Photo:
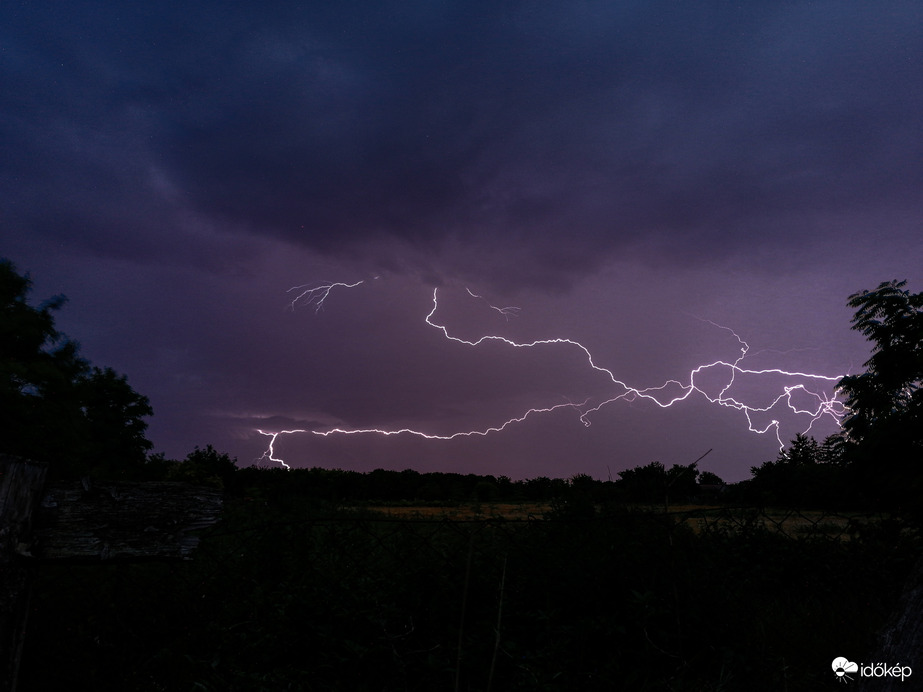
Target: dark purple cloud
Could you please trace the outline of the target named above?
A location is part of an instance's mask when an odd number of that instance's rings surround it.
[[[699,317],[742,329],[762,356],[834,371],[861,365],[863,344],[848,331],[847,294],[890,278],[918,280],[923,199],[923,10],[917,2],[617,3],[173,3],[71,2],[57,6],[6,3],[0,7],[0,207],[4,254],[33,273],[37,286],[72,297],[64,325],[94,359],[120,368],[155,402],[154,441],[176,456],[183,447],[223,440],[249,462],[264,443],[252,428],[421,425],[440,430],[491,425],[536,400],[547,406],[568,397],[603,396],[598,383],[570,354],[459,350],[423,322],[436,285],[462,306],[467,285],[525,311],[509,324],[470,305],[445,314],[453,330],[589,340],[633,385],[681,375],[699,363],[734,355],[736,346]],[[590,430],[574,432],[565,410],[548,416],[548,435],[531,419],[510,434],[434,448],[420,441],[300,440],[317,459],[388,458],[390,463],[508,465],[529,476],[527,458],[545,469],[560,467],[579,438],[584,458],[662,454],[697,456],[697,437],[731,439],[729,412],[689,405],[684,423],[638,404],[617,415],[653,420],[646,429],[601,412]],[[361,290],[335,294],[322,312],[285,312],[287,288],[310,281],[367,280]],[[657,432],[672,424],[683,429],[689,445]],[[729,453],[721,463],[740,477],[741,463]]]
[[[128,225],[135,240],[175,221],[180,210],[193,211],[226,226],[285,239],[322,252],[353,252],[366,241],[391,236],[438,250],[447,236],[499,248],[506,243],[535,245],[532,259],[555,271],[556,237],[569,239],[571,272],[598,265],[600,250],[612,252],[643,236],[667,236],[674,252],[746,250],[758,228],[795,211],[807,218],[834,209],[916,202],[921,181],[919,144],[921,97],[921,10],[913,3],[860,4],[750,3],[744,8],[644,4],[634,8],[486,3],[428,10],[378,3],[344,3],[335,8],[279,4],[230,10],[223,5],[159,5],[157,9],[76,3],[51,13],[29,6],[5,10],[8,52],[5,178],[19,192],[46,197],[46,207],[20,212],[49,233],[74,233],[106,242]],[[805,229],[786,225],[773,232],[793,238]],[[64,192],[47,200],[48,188]]]

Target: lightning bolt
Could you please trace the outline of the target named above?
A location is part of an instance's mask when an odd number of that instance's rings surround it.
[[[335,428],[323,431],[301,429],[272,432],[268,432],[258,429],[259,434],[270,437],[270,441],[267,449],[257,461],[267,460],[278,463],[287,469],[291,468],[283,459],[274,457],[274,445],[279,435],[300,434],[309,432],[324,437],[340,434],[344,435],[375,434],[390,436],[406,434],[429,440],[438,440],[447,441],[461,437],[486,436],[492,433],[500,432],[512,424],[524,422],[530,415],[548,413],[563,408],[571,407],[579,411],[582,404],[567,402],[544,408],[534,408],[530,409],[520,416],[512,418],[499,425],[477,430],[461,431],[446,435],[429,434],[424,432],[408,428],[390,430],[374,428],[355,429]]]
[[[500,342],[512,348],[520,349],[547,346],[562,346],[577,349],[583,353],[590,368],[604,375],[617,388],[617,394],[590,407],[588,399],[580,403],[568,402],[541,408],[530,408],[523,414],[486,428],[437,435],[409,428],[392,429],[370,428],[334,428],[327,430],[284,430],[275,432],[257,431],[261,435],[270,437],[269,446],[260,458],[291,468],[285,461],[276,457],[274,445],[280,435],[312,433],[319,436],[376,434],[386,436],[411,435],[430,440],[451,440],[461,437],[484,436],[500,432],[533,416],[549,413],[564,408],[571,408],[579,413],[579,420],[587,427],[591,425],[590,416],[617,401],[647,400],[662,408],[667,408],[697,393],[713,404],[740,411],[745,415],[749,432],[760,434],[773,432],[781,452],[786,447],[781,438],[780,420],[774,419],[760,429],[753,422],[753,414],[768,413],[781,403],[795,415],[809,417],[809,422],[802,434],[807,434],[818,420],[828,416],[838,425],[846,411],[845,403],[822,388],[837,382],[843,375],[830,376],[771,368],[756,370],[742,366],[750,350],[749,344],[730,328],[708,320],[703,320],[715,327],[729,332],[739,344],[740,355],[732,361],[718,360],[695,367],[689,374],[687,382],[671,379],[655,387],[637,388],[619,380],[611,370],[596,363],[590,350],[580,342],[567,338],[551,338],[520,342],[496,335],[486,335],[472,341],[452,335],[447,326],[434,320],[439,307],[438,289],[433,289],[432,308],[424,320],[429,326],[441,332],[447,340],[471,347],[477,347],[486,342]],[[813,382],[820,386],[811,387],[803,382],[782,387],[780,393],[767,405],[760,407],[748,405],[730,394],[738,376],[744,375],[768,376],[774,375]],[[299,302],[315,306],[315,313],[319,310],[334,287],[352,288],[363,282],[353,284],[331,283],[314,286],[310,284],[294,287],[290,291],[305,289],[290,304],[293,310]],[[716,394],[709,394],[696,380],[714,369],[725,372],[726,382]],[[482,300],[505,317],[516,316],[519,308],[512,307],[500,308],[491,304],[483,297],[465,288],[471,297]],[[799,392],[815,403],[809,408],[799,407],[793,398]]]
[[[285,430],[274,432],[266,432],[260,429],[256,429],[259,434],[271,437],[266,450],[257,461],[262,461],[266,460],[278,463],[283,467],[290,470],[291,468],[283,459],[274,457],[274,445],[279,435],[305,433],[309,431],[305,430]]]
[[[517,317],[521,309],[521,308],[515,306],[499,307],[492,304],[485,298],[483,296],[473,293],[470,289],[466,287],[467,293],[474,298],[482,300],[492,309],[498,312],[508,320],[511,317]]]
[[[302,291],[288,304],[293,311],[300,302],[307,305],[314,305],[315,313],[319,312],[323,307],[324,303],[333,289],[338,287],[349,288],[354,288],[365,282],[361,280],[351,284],[339,282],[314,285],[310,284],[306,284],[290,288],[287,292]]]

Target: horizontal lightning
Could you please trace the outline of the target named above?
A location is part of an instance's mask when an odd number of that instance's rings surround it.
[[[577,341],[567,338],[552,338],[520,342],[496,335],[485,335],[474,341],[452,335],[446,326],[435,321],[435,315],[438,309],[438,289],[433,289],[433,309],[424,317],[427,324],[442,333],[447,340],[473,347],[492,341],[502,343],[512,348],[533,348],[548,345],[557,345],[579,349],[583,353],[590,368],[603,374],[618,388],[619,393],[590,407],[589,400],[579,403],[568,402],[542,408],[531,408],[520,415],[486,428],[437,435],[409,428],[391,429],[369,428],[335,428],[323,431],[313,430],[284,430],[273,432],[258,430],[259,434],[270,437],[269,445],[260,459],[274,462],[290,469],[284,460],[275,456],[275,443],[280,435],[312,433],[319,436],[376,434],[385,436],[411,435],[430,440],[450,440],[462,437],[485,436],[502,431],[512,425],[523,422],[530,416],[549,413],[564,408],[571,408],[579,413],[579,419],[586,427],[591,424],[589,416],[618,401],[647,400],[662,408],[667,408],[698,393],[710,403],[740,411],[746,416],[748,431],[759,434],[773,432],[781,450],[785,448],[780,434],[780,422],[774,419],[760,429],[753,422],[754,414],[767,413],[782,403],[795,415],[808,417],[809,422],[802,434],[807,434],[818,420],[828,416],[838,424],[846,411],[844,403],[833,394],[828,395],[821,387],[816,390],[802,383],[782,387],[781,392],[766,406],[759,407],[748,405],[729,394],[739,375],[776,375],[832,384],[843,376],[830,376],[772,368],[759,370],[744,368],[742,364],[750,350],[749,345],[730,328],[705,320],[717,328],[729,331],[740,344],[740,355],[733,361],[718,360],[698,366],[691,371],[687,382],[671,379],[656,387],[636,388],[618,379],[612,371],[596,363],[589,349]],[[360,281],[352,284],[334,283],[293,287],[290,291],[303,291],[289,304],[293,309],[300,303],[314,306],[317,313],[332,290],[337,287],[352,288],[364,282]],[[723,368],[727,373],[727,381],[717,394],[709,395],[697,382],[697,378],[712,368]],[[484,297],[465,289],[471,297],[482,300],[506,318],[518,315],[519,308],[493,306]],[[796,406],[794,394],[802,394],[814,404],[808,408]],[[666,394],[668,390],[679,392],[673,395]]]

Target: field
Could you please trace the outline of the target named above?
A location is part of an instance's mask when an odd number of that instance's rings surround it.
[[[489,519],[522,520],[541,519],[553,509],[552,504],[547,502],[525,502],[521,503],[507,502],[505,503],[465,503],[432,505],[399,503],[387,504],[375,504],[364,506],[365,510],[391,518],[412,519],[482,520]]]
[[[836,513],[822,510],[780,508],[766,508],[758,511],[752,508],[735,508],[714,504],[687,504],[671,506],[632,504],[621,508],[628,511],[653,514],[668,514],[691,528],[697,533],[720,528],[737,529],[745,525],[753,525],[794,538],[816,536],[824,536],[846,540],[880,520],[881,516],[855,512]],[[512,521],[542,520],[557,513],[561,508],[550,502],[446,503],[434,504],[405,502],[399,503],[362,505],[362,510],[393,519],[471,521],[497,519]],[[596,512],[606,511],[597,507]]]

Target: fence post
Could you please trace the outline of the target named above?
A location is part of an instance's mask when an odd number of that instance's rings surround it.
[[[32,574],[31,567],[23,562],[17,553],[20,547],[27,539],[31,528],[33,511],[40,501],[48,465],[6,455],[0,455],[0,692],[11,692],[15,689],[27,613]]]

